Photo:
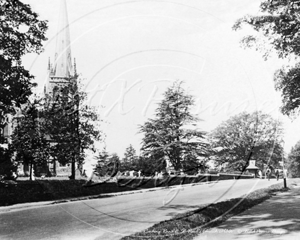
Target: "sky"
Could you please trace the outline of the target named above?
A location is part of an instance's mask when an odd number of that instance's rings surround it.
[[[90,105],[97,106],[101,119],[103,119],[102,128],[105,134],[105,147],[108,152],[117,154],[122,157],[126,148],[131,144],[139,152],[142,135],[139,131],[139,126],[153,116],[157,104],[162,98],[162,94],[174,81],[179,80],[184,82],[183,86],[187,92],[195,97],[196,103],[192,112],[201,119],[197,127],[208,132],[230,117],[243,111],[251,112],[261,110],[282,121],[285,129],[285,149],[287,153],[300,138],[300,119],[292,121],[279,112],[281,101],[280,93],[274,90],[273,74],[284,62],[274,57],[265,61],[256,50],[242,48],[239,42],[244,35],[250,33],[247,28],[241,31],[233,31],[232,26],[237,19],[247,14],[257,15],[260,1],[256,0],[153,0],[67,0],[68,15],[70,27],[72,58],[76,58],[77,70],[84,84],[84,90],[88,92],[88,101]],[[55,37],[58,30],[58,16],[61,0],[23,0],[23,2],[30,4],[33,10],[38,13],[41,20],[48,20],[49,27],[43,53],[39,55],[27,54],[22,61],[35,77],[41,90],[47,78],[48,59],[53,62],[55,47]]]

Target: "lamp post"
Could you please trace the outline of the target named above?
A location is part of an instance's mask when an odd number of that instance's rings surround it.
[[[286,170],[284,166],[284,140],[283,142],[283,148],[282,161],[283,175],[284,184],[284,188],[287,188],[287,184],[286,179],[287,175],[286,177],[287,173],[286,175]]]
[[[284,167],[284,163],[282,160],[283,166],[283,176],[284,184],[284,188],[287,188],[287,184],[286,179],[287,176],[285,175],[287,175],[286,170]]]

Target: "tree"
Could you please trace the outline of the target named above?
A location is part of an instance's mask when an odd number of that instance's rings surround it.
[[[276,72],[274,77],[276,90],[281,92],[282,96],[282,104],[281,109],[282,113],[290,116],[297,115],[299,110],[300,100],[299,96],[300,92],[300,66],[299,62],[300,50],[299,44],[300,36],[299,37],[300,19],[299,10],[300,6],[300,2],[295,0],[266,0],[261,3],[260,8],[261,13],[257,16],[246,16],[237,20],[233,27],[234,30],[241,29],[243,25],[247,25],[253,28],[260,35],[251,35],[245,36],[242,40],[243,45],[246,47],[255,47],[263,52],[263,56],[267,59],[274,50],[279,58],[295,58],[297,63],[293,66],[286,66]]]
[[[46,40],[45,33],[47,29],[46,21],[42,21],[38,19],[38,15],[32,11],[29,5],[25,4],[18,0],[1,0],[0,5],[0,84],[0,127],[4,127],[5,123],[5,114],[15,114],[14,106],[18,106],[23,103],[26,103],[28,98],[32,94],[31,89],[34,85],[31,81],[33,77],[22,65],[21,57],[28,53],[40,53],[42,50],[42,42]]]
[[[194,153],[195,158],[206,156],[207,143],[205,141],[205,132],[201,131],[195,127],[197,122],[199,119],[195,116],[191,114],[191,108],[194,104],[194,98],[190,95],[186,93],[182,86],[182,82],[177,81],[170,87],[169,87],[163,95],[163,100],[159,103],[155,113],[155,118],[150,119],[141,126],[140,127],[140,132],[145,134],[142,140],[142,149],[143,155],[157,157],[161,158],[162,160],[166,158],[170,160],[176,170],[182,169],[186,160],[185,156],[189,154]]]
[[[75,168],[76,163],[80,166],[83,162],[85,157],[84,150],[89,149],[94,150],[94,143],[101,140],[102,133],[99,128],[100,118],[96,111],[96,109],[90,106],[85,102],[87,98],[87,94],[81,90],[80,82],[78,82],[78,75],[69,79],[66,85],[57,90],[55,96],[47,96],[45,103],[45,119],[48,134],[52,144],[51,154],[53,158],[63,164],[71,163],[71,179],[75,178]]]
[[[139,156],[136,161],[134,167],[135,167],[134,170],[139,171],[141,171],[142,175],[149,176],[155,176],[155,173],[158,172],[164,171],[166,167],[166,162],[165,162],[163,157],[153,156],[149,155],[151,156]]]
[[[110,154],[105,149],[99,154],[98,159],[98,161],[96,166],[96,170],[99,176],[104,177],[104,176],[113,177],[116,175],[119,170],[120,161],[119,157],[116,153]]]
[[[184,155],[183,168],[187,174],[192,175],[194,175],[198,173],[199,171],[204,172],[210,167],[207,166],[207,162],[209,159],[209,154],[206,155],[208,156],[201,157],[197,156],[194,152],[188,152],[188,153]],[[207,152],[208,153],[209,153],[208,149]]]
[[[12,156],[12,152],[7,148],[0,147],[0,157],[1,161],[0,172],[0,180],[3,178],[10,179],[14,179],[13,173],[16,173],[17,171],[17,165],[12,162],[11,160]]]
[[[288,171],[292,178],[293,177],[300,177],[300,142],[299,140],[291,150],[288,156],[287,163],[287,167]]]
[[[213,156],[217,165],[228,164],[228,170],[234,170],[243,171],[247,167],[249,159],[256,160],[256,166],[263,169],[266,164],[276,167],[282,156],[283,150],[281,139],[283,132],[282,127],[282,123],[273,119],[270,115],[259,112],[253,112],[252,114],[244,112],[232,117],[222,123],[215,129],[211,132],[210,136],[211,146],[213,150]]]
[[[34,167],[38,167],[42,168],[47,166],[47,162],[50,155],[50,145],[47,139],[47,135],[45,125],[45,121],[40,121],[43,117],[43,113],[40,109],[41,106],[38,100],[35,99],[31,104],[29,101],[21,116],[16,116],[14,119],[16,127],[14,129],[12,136],[11,135],[12,142],[10,146],[11,151],[15,152],[15,162],[21,162],[30,166],[30,180],[32,180],[32,172]],[[44,173],[48,173],[46,169]]]
[[[6,168],[9,164],[10,161],[12,166],[7,169],[17,169],[12,164],[10,156],[5,149],[1,147],[5,140],[1,132],[7,123],[6,114],[15,114],[15,107],[27,102],[28,98],[32,93],[31,88],[36,85],[32,82],[33,76],[22,65],[21,57],[28,53],[40,53],[42,50],[42,42],[46,40],[45,33],[47,29],[46,21],[42,21],[38,19],[38,15],[32,11],[29,5],[25,4],[18,0],[2,0],[0,3],[0,156],[0,168],[2,169]]]
[[[136,151],[131,144],[125,149],[124,157],[121,162],[120,165],[120,171],[125,172],[123,171],[128,171],[132,170],[137,171],[141,171],[142,174],[148,176],[154,176],[155,172],[159,172],[165,169],[165,161],[163,160],[163,156],[137,156]]]
[[[136,166],[138,159],[138,155],[137,157],[136,151],[131,144],[125,149],[124,158],[122,159],[121,166],[121,171],[123,171],[136,170],[137,172]]]
[[[114,153],[112,154],[111,154],[110,158],[110,162],[108,172],[109,176],[114,177],[120,170],[120,160],[119,156],[115,153]]]

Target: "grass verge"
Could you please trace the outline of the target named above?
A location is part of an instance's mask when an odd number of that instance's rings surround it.
[[[140,239],[163,240],[167,239],[178,240],[185,240],[192,239],[200,233],[209,228],[214,227],[225,221],[225,220],[246,210],[270,198],[278,192],[286,191],[290,190],[287,188],[283,188],[281,183],[279,184],[273,185],[267,188],[257,190],[247,195],[242,196],[241,198],[237,198],[202,206],[198,209],[187,213],[178,215],[172,219],[161,222],[143,231],[130,236],[123,237],[122,240]]]

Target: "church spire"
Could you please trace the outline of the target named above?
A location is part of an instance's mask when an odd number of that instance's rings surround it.
[[[71,56],[70,35],[67,9],[66,0],[60,0],[60,10],[58,26],[58,31],[56,35],[56,48],[54,58],[54,63],[52,64],[48,63],[48,78],[45,85],[44,92],[46,94],[54,94],[55,89],[59,88],[63,86],[68,83],[69,79],[75,75],[74,73]]]
[[[53,77],[62,78],[69,78],[72,74],[73,76],[72,63],[71,54],[70,39],[70,35],[67,9],[66,0],[60,0],[61,4],[60,8],[60,12],[58,26],[58,32],[56,36],[56,47],[54,63],[53,68]]]
[[[46,94],[54,94],[55,89],[59,88],[67,84],[71,77],[75,75],[73,69],[71,51],[71,45],[69,25],[67,7],[66,0],[60,0],[60,11],[59,16],[58,27],[56,37],[56,47],[54,57],[54,63],[52,64],[48,63],[48,78],[45,85],[44,92]]]

